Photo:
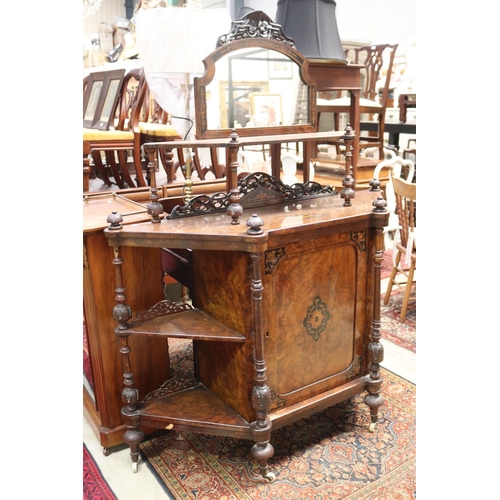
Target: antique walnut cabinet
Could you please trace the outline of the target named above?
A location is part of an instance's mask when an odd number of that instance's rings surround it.
[[[241,146],[274,144],[274,155],[280,151],[279,143],[302,143],[304,152],[322,135],[315,133],[316,91],[305,60],[264,13],[254,12],[235,22],[233,34],[221,38],[221,45],[205,61],[206,73],[196,84],[198,141],[209,147],[225,148],[227,163],[226,192],[195,196],[164,214],[154,179],[155,165],[150,161],[151,185],[150,221],[126,224],[118,211],[111,213],[105,234],[112,249],[115,281],[113,316],[123,364],[122,414],[126,427],[124,439],[130,446],[133,471],[137,471],[139,448],[146,427],[181,430],[253,440],[252,453],[264,478],[273,480],[268,461],[273,455],[271,432],[293,421],[366,391],[367,423],[372,430],[382,403],[380,365],[384,354],[380,341],[380,269],[383,257],[383,228],[389,222],[384,200],[375,191],[353,191],[352,162],[352,129],[346,131],[346,173],[341,192],[308,180],[288,186],[280,181],[279,162],[273,157],[272,175],[260,172],[239,175],[238,150]],[[224,56],[245,57],[240,51],[250,48],[284,54],[299,67],[302,82],[308,86],[310,125],[228,130],[208,129],[206,89],[215,73],[215,63]],[[190,249],[192,279],[191,304],[161,300],[146,309],[132,307],[126,281],[136,271],[137,262],[125,252],[130,249]],[[137,389],[143,376],[137,373],[133,339],[145,337],[154,340],[173,338],[192,339],[195,379],[170,378],[149,393]],[[147,151],[159,147],[194,147],[193,141],[145,145]],[[269,36],[264,40],[255,37],[258,32]],[[343,136],[343,132],[331,132],[331,137]]]

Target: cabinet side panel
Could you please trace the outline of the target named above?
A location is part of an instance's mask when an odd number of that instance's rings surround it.
[[[248,254],[243,252],[193,251],[193,266],[195,281],[193,301],[196,306],[217,320],[247,337],[246,343],[231,343],[194,341],[194,350],[198,365],[198,375],[201,382],[248,421],[255,421],[255,413],[251,401],[251,393],[255,382],[253,360],[253,339],[251,334],[253,327],[250,286],[252,277],[250,260]]]

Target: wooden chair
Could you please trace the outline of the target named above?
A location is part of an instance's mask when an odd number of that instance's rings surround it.
[[[181,139],[175,127],[168,123],[169,119],[169,115],[152,96],[145,77],[141,83],[140,94],[138,101],[132,115],[132,130],[134,134],[134,163],[141,164],[143,169],[146,169],[148,160],[143,150],[142,145],[146,143],[157,142],[161,142]],[[175,171],[172,166],[172,163],[164,150],[160,148],[158,152],[159,159],[167,175],[167,182],[170,183],[175,180]]]
[[[391,75],[395,55],[398,44],[382,44],[380,45],[369,45],[353,49],[355,54],[354,59],[354,64],[362,64],[366,67],[362,72],[363,88],[360,100],[360,114],[377,115],[378,129],[374,136],[360,136],[359,146],[361,150],[367,147],[379,147],[379,159],[383,158],[385,123],[385,113],[388,105]],[[318,99],[317,111],[318,115],[318,124],[320,124],[321,114],[328,113],[333,113],[335,130],[340,130],[340,113],[350,113],[350,96],[334,98],[330,100]],[[382,88],[377,86],[381,79],[385,70],[385,82]]]
[[[128,159],[134,148],[134,132],[130,130],[131,124],[130,117],[135,104],[135,100],[138,96],[137,90],[144,75],[142,67],[130,70],[125,76],[120,91],[119,103],[113,129],[107,130],[100,130],[83,127],[83,153],[84,175],[84,191],[89,189],[85,178],[89,173],[89,169],[93,169],[93,173],[109,186],[113,184],[111,177],[120,189],[128,187],[145,187],[146,183],[142,174],[141,165],[134,162],[136,173],[136,182],[133,181],[128,168]],[[88,156],[92,156],[93,166],[90,168]],[[84,90],[86,84],[84,78]]]
[[[416,184],[394,176],[392,180],[396,202],[396,207],[399,223],[398,232],[394,241],[394,257],[392,270],[384,299],[384,305],[388,304],[393,286],[395,285],[405,290],[400,318],[402,322],[405,320],[412,284],[416,282],[415,271],[416,273]],[[401,277],[404,279],[400,282]]]
[[[370,191],[376,191],[380,189],[383,181],[385,181],[384,193],[387,204],[386,208],[390,214],[388,225],[384,227],[384,233],[385,237],[384,242],[386,248],[390,245],[389,234],[393,239],[400,225],[397,214],[396,205],[396,200],[392,180],[394,177],[401,178],[409,182],[413,182],[415,167],[412,161],[397,155],[390,150],[384,150],[386,155],[391,156],[377,164],[374,171],[374,177],[370,184]]]

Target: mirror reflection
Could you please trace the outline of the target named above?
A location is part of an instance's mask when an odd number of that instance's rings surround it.
[[[215,77],[206,87],[206,100],[207,130],[240,128],[269,127],[310,123],[307,86],[301,81],[299,65],[285,55],[277,51],[259,47],[250,47],[231,52],[215,62]]]

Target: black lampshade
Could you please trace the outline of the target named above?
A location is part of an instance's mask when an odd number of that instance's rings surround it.
[[[297,50],[310,60],[316,60],[336,62],[343,64],[347,63],[338,31],[336,17],[336,2],[332,0],[278,0],[276,17],[275,22],[281,25],[283,33],[294,40]]]

